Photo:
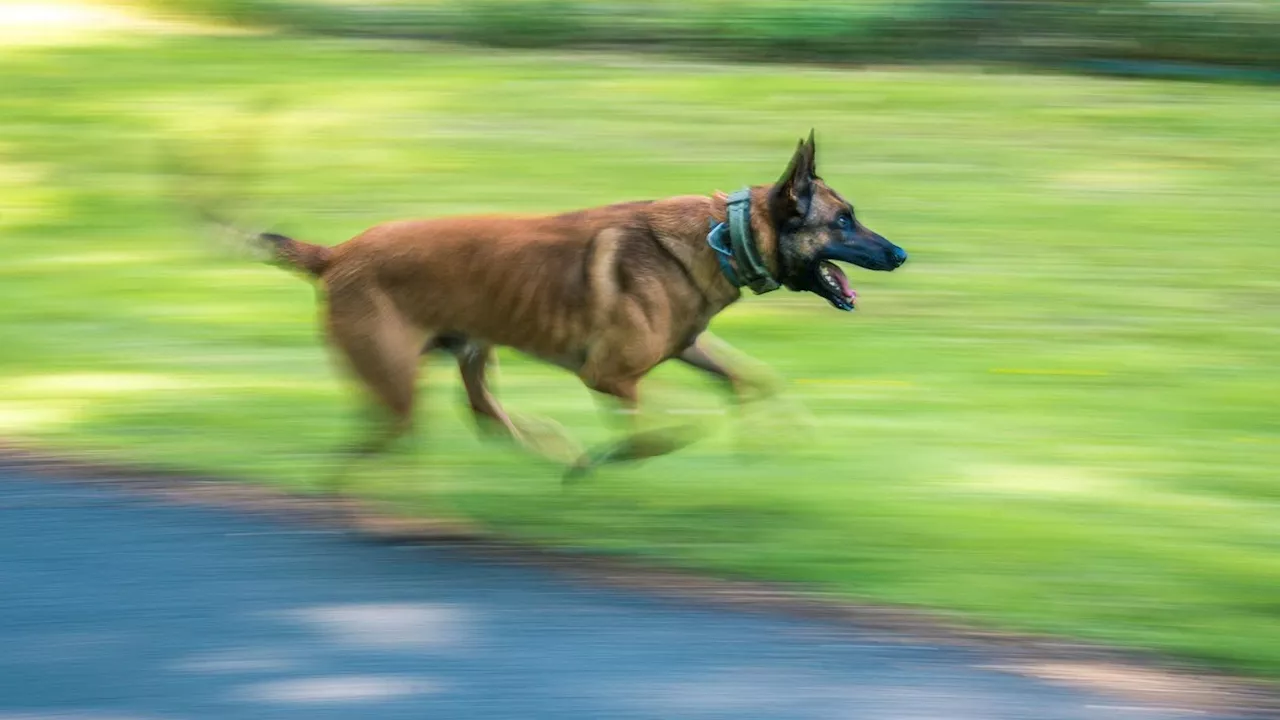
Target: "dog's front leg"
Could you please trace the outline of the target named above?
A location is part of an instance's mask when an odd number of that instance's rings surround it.
[[[511,438],[521,446],[539,456],[558,463],[571,462],[582,455],[582,447],[572,440],[557,423],[543,418],[524,418],[509,415],[492,395],[487,382],[487,371],[491,365],[497,365],[493,347],[484,343],[461,342],[454,349],[469,405],[480,429],[493,431]]]
[[[461,344],[454,350],[469,405],[481,430],[497,430],[505,433],[523,445],[524,439],[519,429],[493,396],[488,387],[486,377],[489,366],[496,363],[492,346],[467,342]]]
[[[762,364],[737,351],[708,332],[704,332],[675,359],[709,373],[727,382],[733,391],[737,407],[744,410],[747,404],[756,401],[784,399],[781,380]],[[740,426],[735,432],[739,454],[747,455],[763,435],[758,431],[744,431]],[[787,403],[795,414],[793,418],[803,426],[815,427],[816,423],[806,409],[794,403]],[[768,413],[765,417],[770,418],[774,413]]]
[[[727,382],[731,387],[738,402],[743,403],[775,396],[779,393],[780,382],[757,362],[751,360],[708,332],[703,332],[683,351],[675,358],[686,364],[709,373]]]
[[[704,433],[698,428],[690,425],[641,430],[639,424],[639,406],[637,392],[638,378],[615,381],[604,381],[594,384],[593,389],[614,399],[612,410],[623,419],[624,435],[620,440],[591,450],[569,468],[563,478],[565,485],[583,478],[597,467],[606,464],[633,461],[666,454],[676,451],[701,438]]]

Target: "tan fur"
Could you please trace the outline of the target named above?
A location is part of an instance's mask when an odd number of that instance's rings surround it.
[[[709,217],[724,218],[724,199],[689,196],[649,202],[622,204],[551,216],[483,216],[397,221],[378,225],[333,248],[272,235],[276,262],[317,277],[324,296],[326,335],[345,365],[393,420],[355,450],[373,453],[412,427],[420,353],[452,343],[472,411],[489,425],[528,445],[524,432],[507,416],[486,386],[485,373],[497,345],[507,346],[575,372],[587,386],[633,408],[638,400],[637,383],[653,366],[690,350],[713,316],[741,296],[723,276],[704,238]],[[720,365],[685,359],[692,365],[741,383]],[[631,450],[639,455],[654,454],[662,449],[652,443]]]
[[[327,297],[329,335],[366,382],[391,371],[403,375],[425,340],[441,334],[458,335],[489,345],[504,345],[573,370],[592,388],[604,391],[622,379],[636,379],[657,364],[683,350],[717,313],[740,296],[720,274],[714,257],[703,242],[705,219],[723,211],[710,198],[687,198],[619,205],[542,218],[487,216],[392,222],[375,227],[334,248],[318,274]],[[392,384],[407,393],[407,381],[381,379],[372,387],[396,414],[407,412],[407,400],[390,398]],[[289,256],[315,258],[319,248],[294,241]]]

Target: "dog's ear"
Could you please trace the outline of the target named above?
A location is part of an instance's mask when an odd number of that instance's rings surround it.
[[[807,214],[812,193],[813,182],[816,178],[816,150],[812,130],[808,139],[800,141],[787,169],[771,191],[770,198],[770,210],[775,222],[781,225],[795,218],[801,218]]]
[[[818,178],[816,167],[816,154],[815,131],[812,127],[810,133],[805,144],[807,151],[809,174],[811,179]]]

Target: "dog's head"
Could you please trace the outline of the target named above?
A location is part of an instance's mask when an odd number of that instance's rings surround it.
[[[856,296],[844,274],[832,261],[846,262],[874,271],[893,271],[908,259],[904,250],[868,228],[859,221],[852,205],[826,184],[816,173],[814,138],[812,132],[807,140],[801,141],[786,171],[768,193],[768,213],[776,235],[779,281],[792,291],[810,291],[823,297],[839,310],[854,310]]]

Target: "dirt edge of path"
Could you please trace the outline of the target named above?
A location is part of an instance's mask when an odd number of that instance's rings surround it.
[[[457,521],[398,517],[367,502],[295,494],[239,480],[109,463],[0,443],[0,469],[52,481],[96,484],[166,502],[237,510],[326,530],[355,532],[363,540],[380,543],[449,545],[464,554],[485,561],[545,568],[584,583],[641,591],[651,595],[740,610],[773,612],[825,622],[881,641],[939,645],[979,650],[988,660],[987,667],[1171,711],[1280,719],[1280,685],[1203,669],[1186,662],[1139,651],[1118,649],[1074,640],[982,628],[938,612],[838,598],[795,586],[723,577],[591,553],[533,545]]]

